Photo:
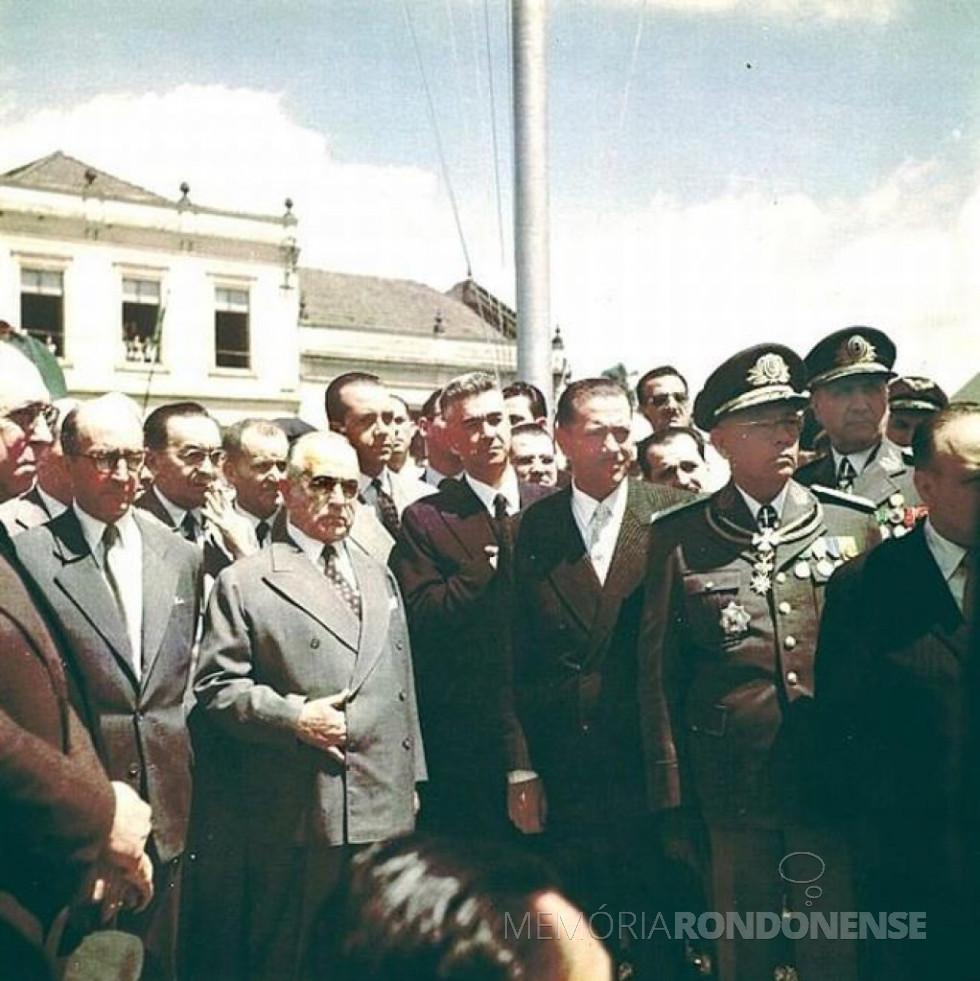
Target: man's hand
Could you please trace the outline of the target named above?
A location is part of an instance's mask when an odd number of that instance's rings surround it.
[[[105,852],[107,861],[126,873],[133,873],[145,857],[144,847],[151,830],[151,808],[129,785],[118,781],[113,781],[112,786],[116,800],[116,805],[111,829]]]
[[[153,896],[153,868],[149,856],[144,853],[141,860],[132,872],[125,874],[119,869],[104,861],[100,862],[93,871],[86,899],[90,902],[101,906],[101,923],[108,924],[121,910],[130,910],[138,912],[146,908]]]
[[[513,824],[524,834],[535,834],[543,832],[547,815],[547,802],[543,782],[539,777],[528,780],[508,783],[507,792],[508,815]]]
[[[334,695],[304,702],[298,722],[297,737],[302,741],[324,752],[338,763],[344,763],[343,748],[347,743],[346,703],[350,696],[350,691],[346,689]]]
[[[205,491],[204,504],[201,510],[203,515],[220,536],[221,542],[234,559],[258,552],[259,546],[252,524],[246,517],[233,508],[234,496],[226,486],[216,482]]]

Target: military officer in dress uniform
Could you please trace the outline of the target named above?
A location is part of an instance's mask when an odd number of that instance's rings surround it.
[[[813,659],[824,584],[837,567],[879,539],[871,505],[825,488],[807,489],[791,479],[796,466],[805,398],[803,361],[791,350],[778,344],[763,344],[735,354],[711,375],[695,403],[695,421],[731,465],[732,480],[715,494],[661,513],[653,522],[643,621],[639,638],[641,712],[649,802],[661,815],[673,854],[693,855],[694,828],[706,833],[709,855],[703,865],[710,910],[722,913],[770,912],[785,918],[792,913],[850,909],[847,864],[837,840],[808,812],[803,795],[814,760],[808,748]],[[774,940],[718,940],[718,981],[852,977],[853,946],[847,942],[792,941],[781,932]],[[819,877],[820,903],[805,895],[800,880]]]
[[[883,537],[902,537],[924,513],[913,480],[912,461],[884,434],[889,400],[888,385],[896,355],[895,344],[882,332],[871,327],[855,326],[834,332],[817,343],[804,358],[814,415],[830,438],[831,453],[800,468],[795,477],[803,486],[823,485],[869,499],[876,507],[877,518]]]

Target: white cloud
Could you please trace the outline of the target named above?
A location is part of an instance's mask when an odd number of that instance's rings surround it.
[[[759,18],[778,16],[805,23],[815,21],[829,22],[858,21],[884,24],[896,19],[906,8],[908,0],[606,0],[611,4],[619,6],[646,6],[675,12],[712,14],[721,13],[736,13]]]
[[[804,353],[823,333],[853,323],[868,323],[888,331],[899,342],[900,368],[932,375],[953,390],[968,379],[980,363],[980,174],[967,189],[947,180],[935,163],[910,161],[856,200],[817,201],[801,193],[775,198],[758,190],[740,190],[690,206],[662,194],[637,213],[581,210],[552,214],[552,319],[560,324],[577,375],[595,372],[621,359],[635,370],[672,360],[699,383],[713,366],[735,349],[766,339],[782,340]],[[450,208],[437,176],[429,171],[337,161],[326,137],[295,123],[276,94],[216,87],[183,87],[161,94],[103,96],[73,108],[46,111],[18,121],[0,117],[0,171],[61,149],[121,177],[176,199],[181,180],[189,181],[192,199],[206,205],[279,215],[285,196],[293,197],[300,225],[303,264],[417,280],[445,289],[465,272]],[[495,209],[485,195],[462,189],[463,217],[478,279],[508,302],[513,300],[513,273],[500,258]]]

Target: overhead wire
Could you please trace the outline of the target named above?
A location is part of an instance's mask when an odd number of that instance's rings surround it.
[[[422,59],[417,35],[411,13],[408,0],[403,0],[403,9],[411,38],[416,62],[422,82],[444,182],[449,199],[465,263],[468,278],[472,278],[472,265],[458,205],[450,177],[437,116],[431,90]]]

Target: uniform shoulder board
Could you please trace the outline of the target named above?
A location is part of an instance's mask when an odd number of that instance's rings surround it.
[[[867,498],[843,492],[837,489],[814,483],[809,489],[822,503],[833,504],[846,507],[863,513],[874,514],[877,508],[873,501]]]
[[[705,506],[710,498],[710,495],[704,495],[676,503],[658,511],[654,512],[650,520],[651,525],[656,523],[667,517],[686,510]]]

